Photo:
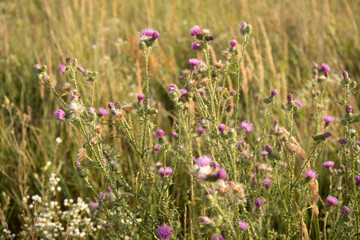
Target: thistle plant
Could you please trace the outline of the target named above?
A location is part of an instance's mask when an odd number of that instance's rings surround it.
[[[95,96],[98,73],[80,66],[75,58],[68,57],[58,71],[66,77],[62,91],[56,89],[53,85],[46,66],[35,65],[35,69],[41,83],[59,97],[61,106],[54,114],[61,124],[70,125],[82,134],[81,147],[73,164],[96,200],[90,204],[97,205],[102,213],[109,229],[105,234],[114,239],[267,239],[271,238],[278,239],[342,239],[355,236],[360,232],[359,191],[360,178],[358,164],[360,153],[357,130],[354,126],[360,119],[360,115],[355,115],[350,104],[351,93],[356,90],[356,84],[344,71],[341,83],[345,90],[344,99],[339,103],[345,112],[341,123],[344,128],[340,146],[337,150],[338,159],[322,159],[322,153],[329,150],[329,139],[335,138],[327,128],[335,124],[333,116],[324,116],[321,106],[326,95],[326,81],[331,76],[328,64],[313,65],[312,92],[314,111],[314,134],[304,141],[311,142],[309,149],[304,149],[296,135],[298,114],[306,107],[295,97],[296,93],[287,93],[287,103],[280,104],[277,89],[271,90],[261,104],[260,108],[267,109],[259,127],[254,125],[255,119],[246,119],[241,107],[242,81],[247,77],[241,69],[247,49],[253,38],[251,25],[242,21],[239,30],[239,39],[230,40],[230,46],[222,51],[223,59],[218,61],[212,57],[212,43],[217,35],[196,25],[189,30],[193,41],[190,48],[198,53],[197,57],[191,56],[188,61],[188,68],[182,71],[178,81],[166,87],[173,106],[170,125],[160,126],[156,124],[160,108],[156,110],[151,86],[152,82],[150,56],[158,46],[159,32],[148,27],[139,33],[139,48],[144,60],[144,88],[132,102],[110,102],[107,107],[99,104]],[[321,200],[318,178],[321,171],[326,171],[329,178],[329,194]],[[288,119],[281,123],[276,119]]]

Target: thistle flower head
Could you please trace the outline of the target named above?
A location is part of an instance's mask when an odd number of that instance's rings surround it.
[[[206,129],[200,126],[199,125],[198,130],[199,132],[203,134],[206,133]]]
[[[263,157],[266,157],[269,153],[267,151],[263,151],[259,154]]]
[[[164,225],[160,227],[157,230],[157,234],[156,234],[159,239],[163,239],[165,240],[171,238],[172,234],[172,231],[170,227],[166,225]]]
[[[217,179],[226,179],[227,177],[227,173],[225,169],[222,169],[218,170],[218,171],[216,175]]]
[[[272,179],[265,179],[264,178],[262,186],[263,185],[264,187],[268,187],[271,186],[272,181],[270,180]]]
[[[197,42],[192,42],[191,45],[191,49],[194,51],[198,50],[198,49],[200,46],[201,45]]]
[[[64,119],[66,114],[65,113],[62,109],[57,109],[54,113],[55,118],[59,120],[63,120]]]
[[[87,112],[90,114],[94,114],[96,111],[97,110],[93,107],[88,107]]]
[[[224,240],[223,236],[220,234],[213,234],[211,238],[211,240]]]
[[[211,157],[204,155],[205,156],[200,156],[200,157],[196,159],[196,164],[200,167],[202,167],[210,165],[212,159],[211,158]]]
[[[168,92],[171,93],[175,92],[178,88],[177,87],[175,84],[170,84],[168,87]]]
[[[234,39],[230,41],[230,43],[231,47],[235,47],[237,45],[237,41]]]
[[[172,172],[173,171],[171,167],[166,167],[166,168],[165,170],[162,166],[159,170],[159,172],[158,172],[161,177],[163,177],[165,175],[170,175]]]
[[[65,72],[66,70],[66,66],[64,65],[59,65],[58,69],[60,73],[61,72]]]
[[[190,34],[191,36],[195,36],[200,33],[200,27],[197,25],[193,26],[190,30]]]
[[[86,70],[82,67],[80,66],[76,68],[78,69],[77,70],[82,73]]]
[[[137,98],[139,102],[143,101],[144,99],[144,95],[142,94],[138,94]]]
[[[99,108],[99,115],[102,116],[107,116],[108,115],[108,111],[104,108]]]
[[[259,208],[263,205],[263,201],[259,198],[256,198],[254,202],[255,206],[258,208]]]
[[[345,205],[342,209],[342,212],[345,216],[349,214],[350,212],[350,208],[346,206]]]
[[[215,161],[212,165],[213,168],[216,169],[220,167],[220,164],[216,162]]]
[[[178,134],[176,132],[172,132],[171,135],[176,138],[178,137]]]
[[[322,62],[321,67],[324,73],[329,73],[331,69],[330,68],[328,65],[329,64],[323,63]]]
[[[272,147],[270,145],[266,145],[265,147],[265,151],[269,153],[272,153],[273,151]]]
[[[246,121],[243,121],[240,127],[244,129],[246,132],[247,133],[251,132],[252,130],[253,132],[254,127],[253,129],[253,124],[250,123],[245,120]]]
[[[326,168],[332,168],[334,166],[334,162],[332,161],[327,161],[323,163],[323,166]]]
[[[276,91],[278,90],[274,89],[271,91],[271,96],[274,97],[276,96],[278,92]]]
[[[80,116],[85,110],[84,106],[75,99],[75,100],[70,103],[69,107],[69,111],[70,117],[79,118]]]
[[[309,170],[306,172],[307,177],[311,179],[315,179],[317,177],[317,173],[315,171]]]
[[[334,206],[338,205],[339,201],[338,199],[332,196],[328,196],[326,199],[327,203],[329,203],[329,204]]]
[[[114,103],[110,102],[108,103],[108,107],[110,110],[115,109],[115,107]]]
[[[221,124],[218,126],[218,130],[221,132],[224,132],[226,128],[227,127],[223,124]]]
[[[201,62],[201,60],[194,58],[193,58],[189,59],[189,61],[190,65],[195,66],[199,65]]]
[[[334,121],[334,118],[331,116],[326,116],[322,119],[326,122],[324,123],[330,123]]]
[[[342,74],[344,78],[348,78],[349,76],[348,72],[344,70],[343,70]]]
[[[360,175],[356,175],[355,178],[356,183],[359,184],[360,184]]]
[[[301,109],[303,106],[301,102],[297,99],[294,99],[294,103]]]
[[[249,229],[248,228],[248,227],[247,223],[243,221],[239,221],[239,228],[245,230]]]
[[[156,133],[156,137],[158,138],[162,138],[165,134],[165,132],[161,129],[159,129]]]

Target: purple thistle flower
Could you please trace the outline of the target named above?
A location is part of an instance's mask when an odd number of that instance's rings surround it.
[[[201,60],[194,58],[190,58],[189,61],[190,65],[195,66],[199,65],[201,62]]]
[[[327,123],[330,123],[334,121],[334,118],[331,116],[326,116],[322,119]]]
[[[96,203],[92,201],[89,203],[90,208],[91,207],[94,207]]]
[[[293,95],[290,93],[288,93],[287,98],[288,101],[292,101],[293,99]]]
[[[204,119],[200,119],[199,122],[201,124],[205,124],[206,120]]]
[[[94,107],[89,107],[87,110],[88,113],[90,114],[94,114],[96,110],[95,109]]]
[[[222,87],[219,87],[218,89],[218,93],[221,93],[222,91]]]
[[[213,234],[210,240],[224,240],[223,236],[220,234]]]
[[[102,116],[107,116],[108,115],[108,111],[107,110],[103,108],[99,108],[99,114]]]
[[[182,150],[183,149],[183,145],[181,143],[179,146],[179,150]]]
[[[59,120],[63,120],[64,119],[66,114],[65,113],[62,109],[57,109],[54,113],[55,118]]]
[[[195,51],[199,48],[200,44],[197,42],[192,42],[191,45],[191,49]]]
[[[276,96],[278,92],[276,91],[278,90],[274,89],[271,91],[271,96],[274,97]]]
[[[359,184],[360,184],[360,175],[356,175],[355,178],[356,183]]]
[[[161,150],[161,146],[157,144],[155,144],[154,147],[155,151],[159,152]]]
[[[106,164],[107,163],[107,159],[105,158],[103,158],[103,163]]]
[[[181,95],[180,94],[180,99],[184,98],[185,96],[188,92],[186,89],[181,89],[179,90]]]
[[[176,85],[174,84],[170,84],[168,87],[168,92],[171,93],[172,93],[178,89]]]
[[[348,78],[349,76],[348,72],[344,70],[343,70],[342,74],[344,78]]]
[[[271,179],[264,179],[263,182],[263,184],[261,184],[265,187],[267,187],[271,186]]]
[[[216,175],[217,179],[226,179],[227,177],[227,173],[225,169],[220,169],[217,173]]]
[[[330,138],[329,137],[333,136],[331,132],[326,132],[322,135],[326,138]]]
[[[322,63],[321,66],[322,69],[324,73],[329,73],[331,69],[330,68],[326,63]]]
[[[190,34],[191,36],[195,36],[200,33],[200,27],[197,25],[193,26],[190,30]]]
[[[176,138],[178,137],[178,134],[176,132],[172,132],[172,134],[171,135]]]
[[[172,234],[172,232],[170,231],[172,231],[170,227],[166,225],[162,225],[164,226],[159,227],[157,231],[157,237],[160,239],[166,239],[164,240],[171,238]]]
[[[346,143],[346,139],[345,138],[341,138],[337,141],[342,145],[344,145]]]
[[[162,138],[165,134],[165,132],[161,129],[159,129],[156,133],[156,137],[158,138]]]
[[[256,198],[254,204],[255,204],[257,208],[259,208],[263,205],[263,201],[259,198]]]
[[[347,113],[351,113],[352,111],[352,107],[349,103],[347,106],[346,104],[345,110]]]
[[[108,108],[111,110],[115,109],[115,107],[114,103],[110,102],[109,104],[108,102]]]
[[[111,227],[110,226],[107,222],[105,225],[104,223],[104,227],[107,229]]]
[[[211,162],[212,158],[211,160],[211,157],[204,155],[205,156],[200,156],[200,157],[196,159],[196,164],[200,167],[208,166]]]
[[[41,65],[39,64],[35,64],[34,67],[34,69],[39,70],[41,69]]]
[[[265,151],[269,153],[272,153],[273,151],[272,147],[270,145],[266,145],[265,147]]]
[[[84,68],[80,66],[76,68],[78,69],[77,70],[82,73],[84,72]]]
[[[328,203],[334,206],[338,205],[339,201],[338,199],[334,197],[329,195],[326,199],[327,203]]]
[[[204,127],[199,126],[198,129],[199,132],[203,134],[206,133],[206,129],[202,128]]]
[[[334,162],[332,161],[327,161],[323,163],[323,166],[326,168],[332,168],[334,166]]]
[[[259,154],[263,157],[265,157],[269,154],[268,153],[267,151],[263,151]]]
[[[232,90],[229,92],[231,96],[236,96],[236,91],[234,90]]]
[[[140,102],[144,100],[144,95],[143,94],[139,94],[137,97],[138,101]]]
[[[212,165],[213,168],[216,169],[220,167],[220,164],[216,162],[215,161]]]
[[[158,39],[160,35],[158,31],[154,31],[152,35],[152,39],[156,40],[157,39]]]
[[[287,164],[285,162],[281,161],[280,164],[281,165],[285,167],[287,167]]]
[[[80,169],[81,165],[82,164],[78,161],[75,162],[75,167],[78,169]]]
[[[223,124],[221,124],[218,126],[218,130],[221,132],[224,132],[226,128],[227,127]]]
[[[349,214],[350,212],[350,208],[346,206],[345,205],[342,209],[342,212],[345,216]]]
[[[64,65],[59,65],[58,69],[60,73],[61,72],[65,72],[66,70],[66,66]]]
[[[247,175],[251,178],[254,178],[255,176],[255,174],[253,173],[251,173]]]
[[[248,228],[248,227],[247,223],[243,221],[239,221],[239,228],[245,230],[249,229]]]
[[[253,132],[254,127],[253,129],[253,125],[245,120],[246,121],[243,121],[240,127],[244,129],[246,132],[247,133],[251,132],[252,130]]]
[[[110,192],[112,192],[112,188],[109,186],[108,185],[107,190]]]
[[[317,173],[315,171],[309,170],[306,172],[307,177],[311,179],[315,179],[317,177]]]
[[[241,22],[239,29],[240,34],[244,35],[245,34],[245,30],[248,25],[246,22]]]
[[[141,35],[144,36],[152,37],[155,31],[154,29],[150,28],[145,28],[147,29],[144,29],[141,31]]]
[[[301,109],[303,106],[301,102],[297,99],[294,99],[294,103]]]
[[[105,193],[101,192],[99,194],[99,198],[100,200],[104,200],[106,197]]]
[[[235,47],[237,45],[237,41],[234,39],[230,41],[230,45],[233,47]]]
[[[170,167],[166,167],[165,171],[163,167],[162,166],[159,170],[159,174],[162,178],[163,177],[165,173],[165,175],[170,175],[172,172],[172,168]]]

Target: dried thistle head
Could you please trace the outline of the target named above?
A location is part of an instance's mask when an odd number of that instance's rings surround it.
[[[200,83],[200,84],[205,86],[209,84],[210,83],[210,79],[209,78],[205,78],[201,80]]]
[[[96,124],[98,125],[94,126],[94,131],[99,134],[101,134],[103,129],[103,128],[100,124]]]
[[[122,106],[122,111],[123,109],[126,113],[130,113],[133,109],[133,105],[131,104],[127,104]]]
[[[62,87],[63,91],[71,92],[72,88],[72,85],[70,83],[66,82],[65,82]]]
[[[85,148],[80,148],[78,151],[78,152],[77,156],[78,160],[82,161],[83,160],[87,157],[87,152]]]
[[[224,65],[221,60],[217,62],[214,64],[215,67],[220,70],[224,68]]]

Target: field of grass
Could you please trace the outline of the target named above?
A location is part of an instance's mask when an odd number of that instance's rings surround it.
[[[252,40],[248,47],[241,70],[245,76],[240,97],[240,115],[259,127],[266,112],[261,100],[269,95],[269,90],[275,88],[279,91],[280,102],[286,102],[286,96],[290,91],[304,104],[304,108],[295,119],[296,126],[294,135],[304,149],[309,149],[314,123],[309,117],[314,111],[310,97],[312,70],[312,62],[326,63],[332,68],[325,89],[328,97],[324,99],[323,114],[335,116],[338,123],[343,109],[336,103],[341,100],[342,89],[338,88],[343,68],[347,70],[353,80],[360,80],[360,0],[323,1],[307,0],[302,1],[226,0],[191,1],[187,0],[148,1],[44,0],[6,0],[0,2],[0,189],[0,218],[3,226],[7,223],[10,230],[16,233],[21,230],[22,198],[28,195],[44,195],[46,182],[52,172],[60,178],[61,193],[57,195],[58,200],[81,197],[85,199],[92,199],[92,194],[73,165],[82,142],[81,133],[55,120],[52,113],[59,107],[59,101],[40,84],[33,67],[37,63],[46,64],[55,86],[60,89],[64,76],[57,72],[59,64],[63,64],[67,55],[76,58],[83,67],[99,72],[99,76],[96,82],[96,97],[99,101],[95,108],[104,107],[109,101],[132,102],[144,89],[144,64],[138,45],[138,32],[147,27],[152,27],[161,33],[150,59],[151,82],[150,91],[159,112],[156,122],[166,133],[171,131],[172,104],[167,93],[167,86],[172,83],[179,84],[178,78],[182,69],[188,67],[188,58],[198,56],[189,48],[192,40],[188,32],[193,25],[211,29],[214,36],[211,52],[212,60],[222,59],[221,50],[227,48],[231,39],[242,40],[238,30],[241,21],[252,23]],[[335,149],[343,131],[335,125],[329,128],[334,137],[330,142],[328,151],[321,152],[319,167],[326,159],[336,161]],[[319,174],[320,195],[327,197],[326,171]],[[97,175],[93,184],[97,191],[107,186],[104,177]],[[359,112],[359,96],[357,92],[350,100],[354,112]],[[130,152],[126,144],[117,141],[115,148],[123,155]],[[278,120],[285,126],[287,118],[282,115]],[[63,142],[57,142],[56,138],[61,138]],[[256,129],[258,136],[261,129]]]

